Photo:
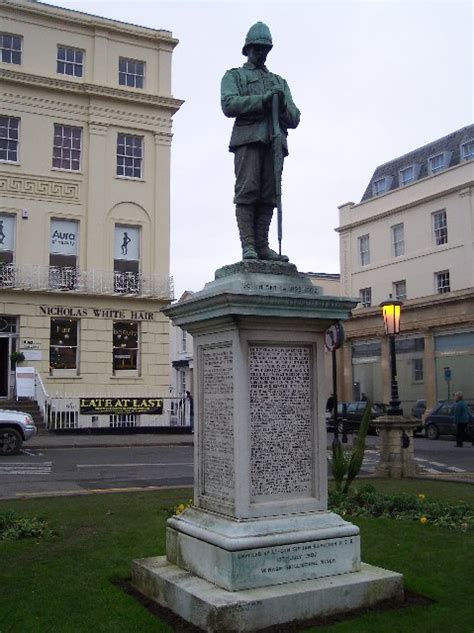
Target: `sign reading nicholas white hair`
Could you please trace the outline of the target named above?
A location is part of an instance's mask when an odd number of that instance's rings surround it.
[[[47,306],[41,305],[39,308],[39,315],[58,317],[68,317],[77,318],[84,317],[122,320],[141,321],[155,321],[155,313],[141,310],[124,310],[96,308],[89,308],[62,306]]]
[[[159,398],[80,398],[80,414],[107,415],[134,414],[163,414],[163,400]]]

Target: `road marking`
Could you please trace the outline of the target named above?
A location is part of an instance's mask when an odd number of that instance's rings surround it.
[[[157,466],[161,467],[180,466],[192,466],[194,462],[185,462],[183,463],[131,463],[109,464],[78,464],[77,468],[113,468],[136,467],[144,467]]]
[[[36,492],[19,492],[15,493],[15,497],[40,497],[63,496],[81,496],[93,494],[104,494],[126,492],[155,491],[171,489],[192,489],[192,484],[177,484],[175,485],[151,486],[120,488],[79,489],[58,491]]]
[[[452,466],[447,466],[446,469],[454,472],[457,473],[464,473],[468,472],[464,469]]]
[[[442,474],[441,471],[438,470],[433,468],[424,467],[424,469],[427,473],[434,474]]]
[[[446,464],[437,462],[435,461],[427,460],[428,462],[429,463],[435,466],[445,468],[448,466]]]
[[[26,475],[43,474],[51,474],[52,468],[52,462],[44,462],[36,464],[28,464],[24,462],[10,462],[5,465],[0,465],[0,475],[21,475],[28,474]]]
[[[34,457],[38,455],[42,455],[42,453],[34,452],[29,449],[21,449],[20,453],[21,452],[29,456],[33,456]]]

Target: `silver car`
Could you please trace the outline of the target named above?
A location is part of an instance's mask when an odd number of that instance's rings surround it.
[[[37,433],[37,429],[32,417],[27,413],[19,411],[9,410],[0,410],[0,456],[10,455],[14,455],[18,453],[24,441],[28,440]]]

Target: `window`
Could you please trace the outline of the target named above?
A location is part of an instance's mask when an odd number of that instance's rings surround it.
[[[375,195],[376,196],[386,192],[387,188],[387,185],[386,178],[382,178],[373,182],[373,195]]]
[[[448,243],[448,239],[447,218],[446,210],[441,210],[432,214],[433,229],[435,245],[442,245]]]
[[[415,171],[414,165],[405,168],[399,171],[399,182],[401,186],[406,185],[415,180]]]
[[[424,377],[423,366],[423,359],[421,358],[415,358],[414,360],[413,358],[412,369],[412,377],[413,381],[418,382],[419,382],[423,381]]]
[[[436,292],[440,294],[450,292],[450,275],[449,271],[443,271],[435,273]]]
[[[82,128],[58,124],[54,124],[53,157],[52,164],[54,168],[76,171],[80,169],[81,148],[82,134]]]
[[[461,146],[461,156],[462,160],[468,160],[474,158],[474,140],[471,140],[464,143]]]
[[[428,168],[430,174],[434,174],[448,167],[451,160],[452,152],[448,151],[444,151],[439,153],[428,158]]]
[[[74,290],[77,286],[77,268],[78,246],[79,225],[78,221],[59,219],[51,219],[50,247],[49,268],[49,287],[64,290]]]
[[[117,321],[113,323],[113,369],[114,373],[120,371],[137,370],[138,366],[139,334],[139,322]]]
[[[406,282],[405,280],[401,280],[399,281],[393,282],[393,294],[396,300],[404,300],[407,298],[406,289]]]
[[[403,223],[391,227],[392,237],[392,251],[394,256],[397,257],[404,255],[405,251],[404,246],[404,227]]]
[[[369,235],[364,235],[358,238],[360,264],[363,266],[370,264],[370,250]]]
[[[142,61],[133,60],[124,58],[119,58],[119,84],[129,87],[140,88],[144,88],[144,77],[145,63]]]
[[[143,137],[130,135],[119,133],[117,140],[117,175],[133,178],[142,178],[143,147]]]
[[[11,162],[18,162],[19,146],[19,129],[20,119],[4,116],[0,116],[0,160]]]
[[[58,46],[57,53],[57,73],[77,77],[83,77],[84,59],[84,51],[79,49],[62,46]]]
[[[0,36],[1,61],[4,63],[21,64],[22,48],[22,36],[16,35],[1,33]]]
[[[371,289],[369,286],[368,288],[364,288],[359,290],[360,301],[361,307],[365,308],[366,307],[371,307]]]
[[[186,330],[182,329],[181,330],[181,350],[182,352],[186,352],[187,350],[187,334]]]
[[[13,287],[15,283],[14,252],[15,242],[15,217],[1,214],[0,217],[0,287]]]
[[[50,371],[64,369],[73,370],[77,370],[78,366],[78,320],[70,319],[51,319],[50,334]]]
[[[123,225],[115,225],[115,232],[114,259],[114,291],[118,293],[129,294],[138,294],[140,291],[140,277],[139,273],[140,263],[140,231],[139,227]]]

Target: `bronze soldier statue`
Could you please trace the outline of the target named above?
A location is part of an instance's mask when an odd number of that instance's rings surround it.
[[[236,206],[236,214],[244,260],[252,259],[288,261],[288,257],[280,254],[269,248],[268,235],[274,209],[278,202],[277,197],[281,192],[278,181],[283,167],[283,156],[288,156],[287,129],[299,126],[300,112],[293,102],[287,82],[281,77],[270,72],[265,65],[266,58],[273,45],[269,26],[257,21],[248,31],[242,51],[248,61],[240,68],[229,69],[221,81],[221,103],[224,114],[228,117],[236,117],[228,149],[234,154],[234,163],[236,180],[234,202]],[[272,142],[276,127],[280,143],[281,165],[276,158]],[[272,123],[272,104],[275,119]]]

